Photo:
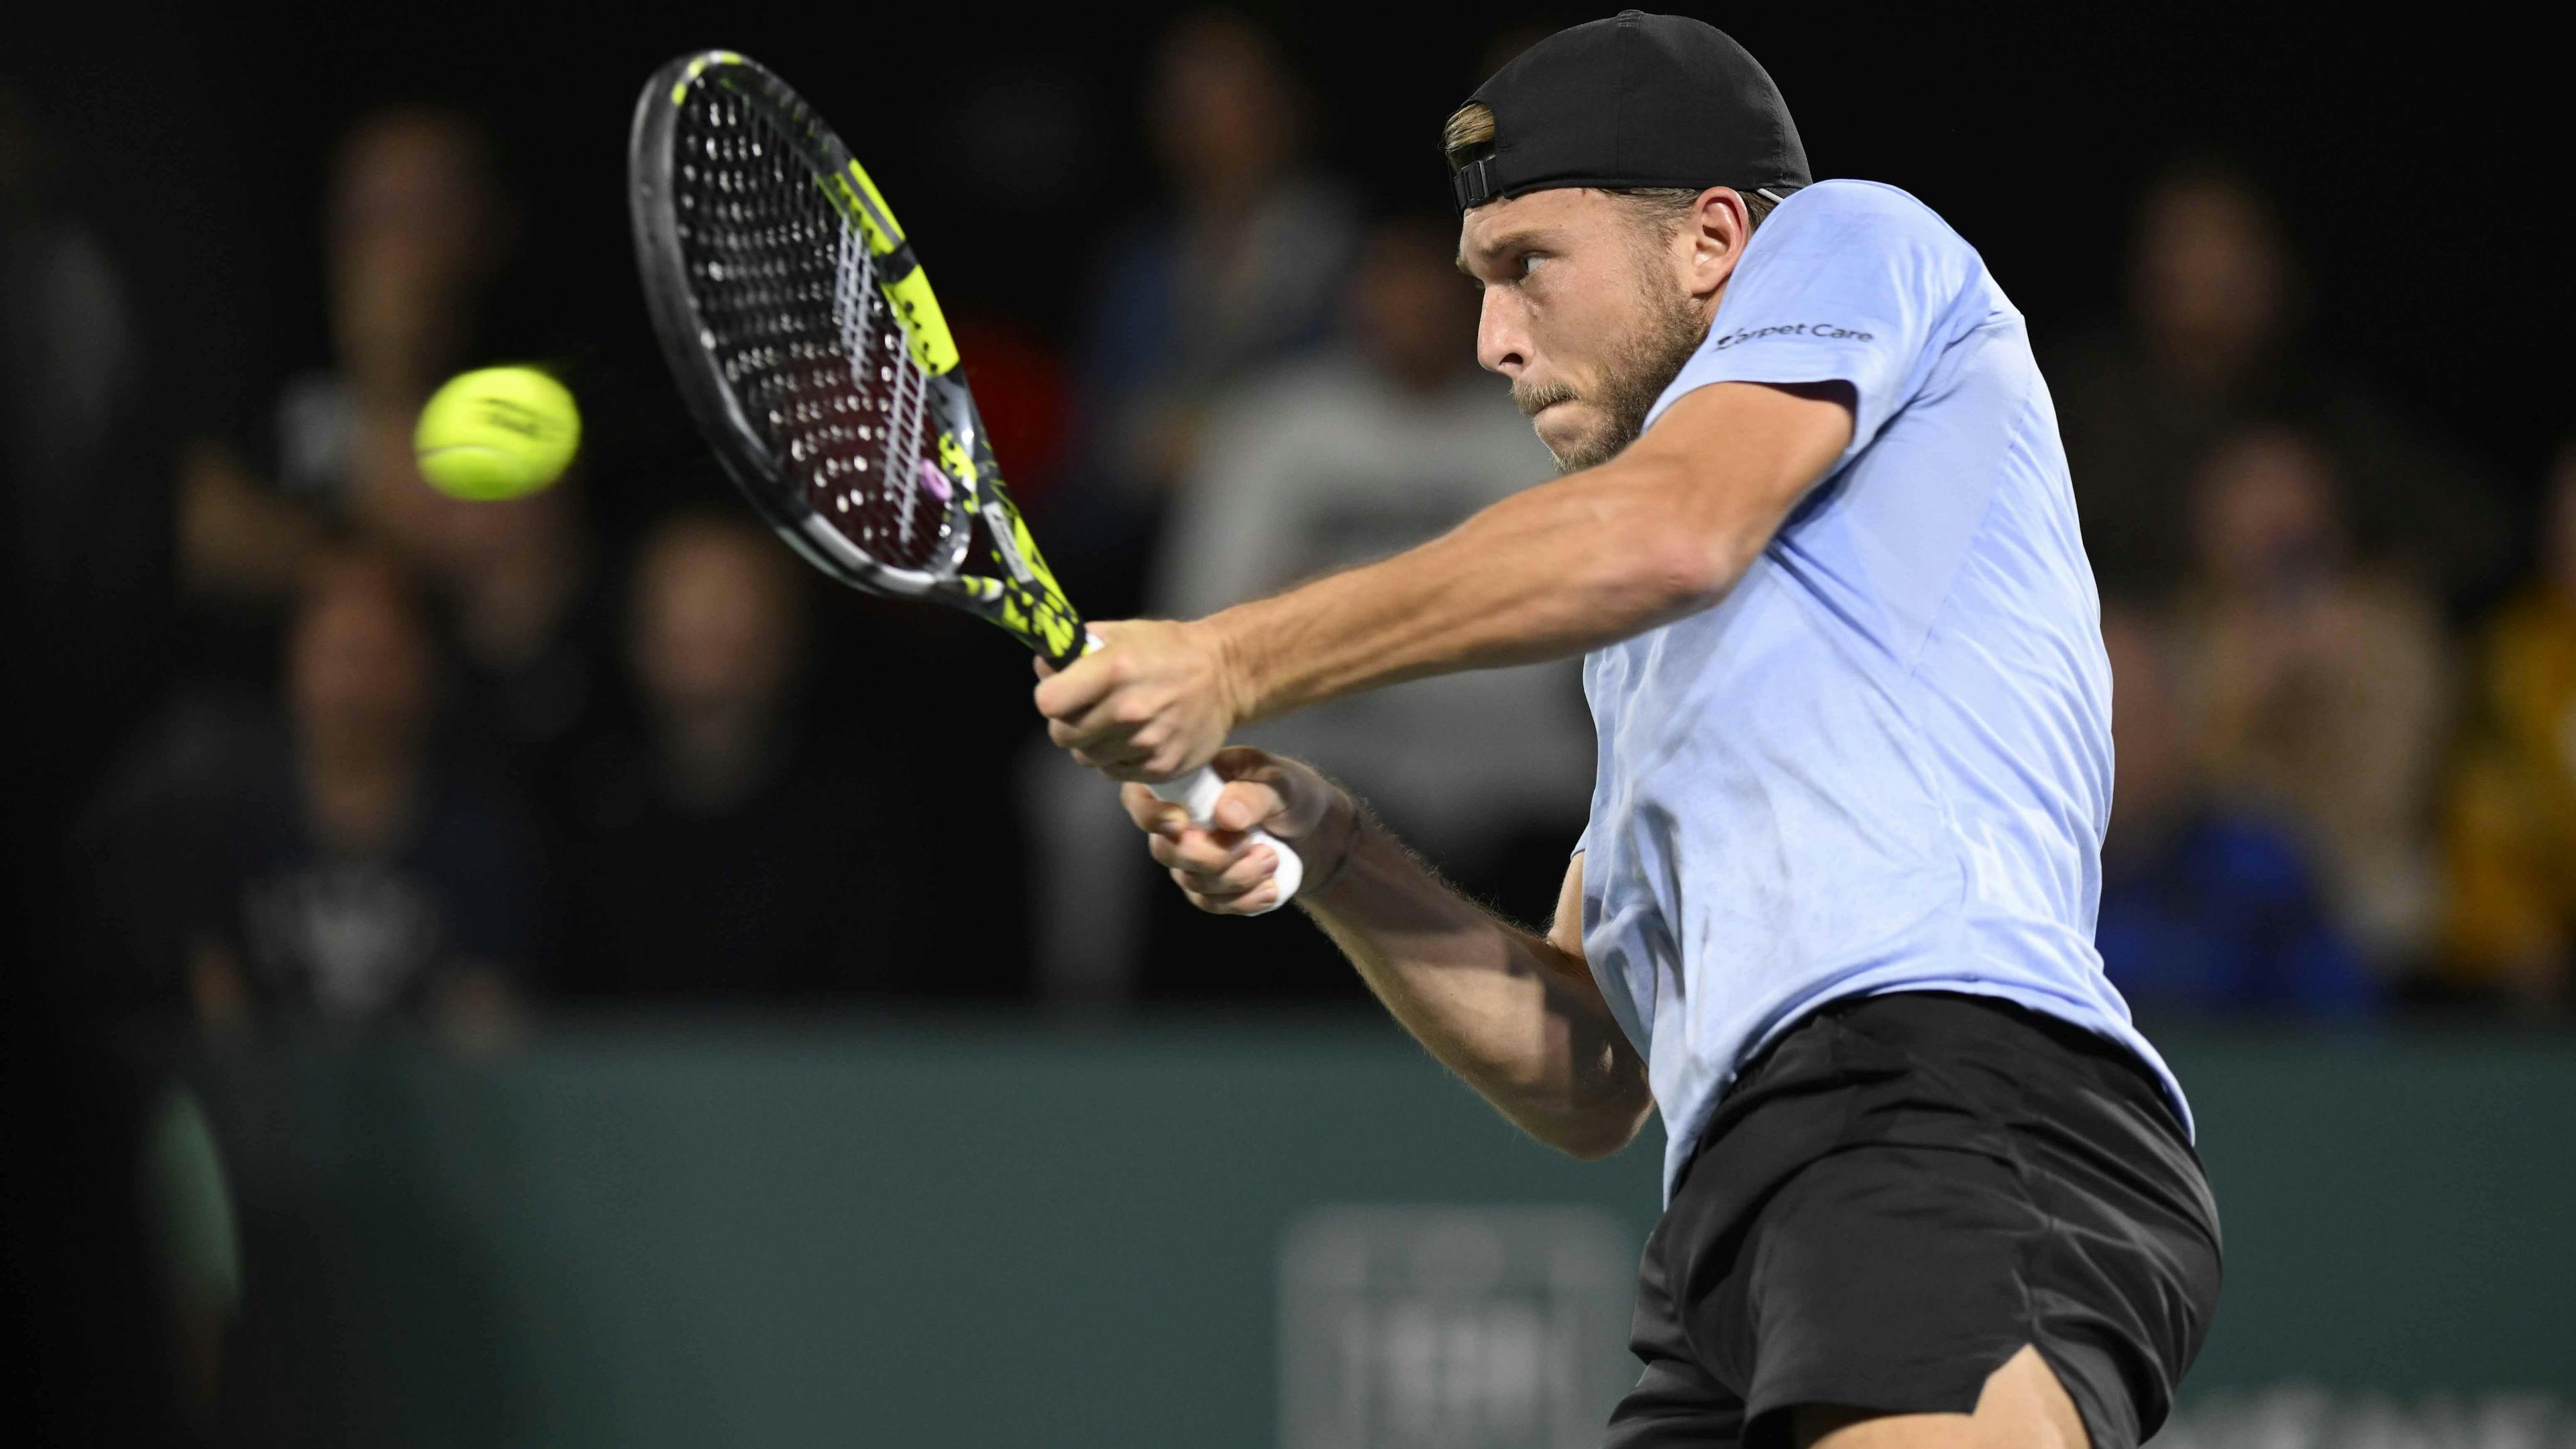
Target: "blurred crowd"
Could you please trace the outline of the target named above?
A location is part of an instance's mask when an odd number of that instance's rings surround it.
[[[58,954],[79,996],[118,1012],[182,1011],[217,1032],[278,1018],[429,1019],[482,1038],[561,1008],[983,999],[1114,1007],[1135,1000],[1358,997],[1346,970],[1294,923],[1209,923],[1183,910],[1132,840],[1110,789],[1046,748],[1008,644],[975,622],[830,592],[750,519],[702,463],[653,490],[622,474],[652,449],[596,450],[558,487],[512,503],[461,503],[429,489],[412,465],[411,420],[442,378],[514,354],[494,302],[525,262],[493,140],[470,114],[408,106],[359,118],[330,157],[318,293],[327,360],[259,386],[259,406],[141,458],[144,328],[116,260],[47,183],[42,116],[0,96],[0,338],[21,672],[64,694],[38,731]],[[2483,477],[2407,408],[2306,345],[2304,261],[2258,178],[2211,158],[2169,168],[2136,198],[2120,316],[2093,337],[2034,321],[2070,455],[2117,683],[2118,798],[2105,856],[2099,940],[2113,978],[2145,1013],[2348,1019],[2446,1005],[2536,1016],[2567,1010],[2576,944],[2576,444],[2538,490]],[[1422,540],[1551,469],[1526,422],[1472,360],[1475,297],[1453,272],[1448,214],[1376,208],[1313,160],[1310,95],[1269,34],[1213,13],[1168,29],[1143,104],[1162,197],[1102,244],[1073,325],[1057,338],[961,313],[968,365],[1035,528],[1089,613],[1188,616]],[[1518,917],[1546,913],[1589,799],[1591,735],[1572,664],[1421,682],[1250,731],[1345,777],[1448,873]],[[600,437],[667,407],[649,357],[614,382],[572,373]]]

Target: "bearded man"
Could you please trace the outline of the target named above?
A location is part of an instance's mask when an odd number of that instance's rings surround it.
[[[1122,781],[1164,780],[1212,759],[1229,782],[1209,828],[1133,783],[1122,793],[1154,856],[1203,910],[1255,915],[1280,900],[1258,824],[1305,855],[1302,907],[1433,1054],[1535,1137],[1583,1158],[1615,1152],[1659,1109],[1667,1131],[1665,1212],[1645,1252],[1633,1340],[1645,1373],[1611,1419],[1609,1446],[1786,1445],[1824,1449],[2131,1449],[2159,1427],[2216,1307],[2220,1234],[2180,1088],[2104,975],[2092,940],[2112,782],[2109,669],[2056,419],[2018,313],[1970,246],[1914,197],[1875,182],[1811,181],[1801,142],[1771,77],[1732,40],[1698,21],[1630,12],[1555,34],[1503,68],[1450,118],[1443,141],[1462,218],[1458,262],[1484,290],[1477,355],[1510,385],[1564,471],[1414,550],[1194,621],[1102,624],[1103,648],[1039,683],[1035,699],[1059,745]],[[1222,743],[1236,725],[1417,676],[1579,655],[1599,738],[1593,802],[1549,931],[1524,930],[1455,893],[1313,766]]]

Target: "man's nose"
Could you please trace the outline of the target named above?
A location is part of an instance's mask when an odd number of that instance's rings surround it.
[[[1488,288],[1483,294],[1477,341],[1477,359],[1484,369],[1516,379],[1528,364],[1530,353],[1527,337],[1507,288]]]

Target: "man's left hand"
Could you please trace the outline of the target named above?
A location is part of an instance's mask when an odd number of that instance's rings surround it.
[[[1173,778],[1209,761],[1240,719],[1239,694],[1223,650],[1205,622],[1127,621],[1091,625],[1102,646],[1058,671],[1038,661],[1037,709],[1050,720],[1049,736],[1081,763],[1119,780],[1152,782]]]

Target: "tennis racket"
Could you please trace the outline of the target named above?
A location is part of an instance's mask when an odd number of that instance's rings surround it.
[[[1003,483],[937,298],[885,199],[842,141],[797,94],[765,68],[733,52],[707,51],[671,61],[646,84],[630,136],[631,217],[648,309],[679,390],[712,450],[758,512],[805,560],[843,583],[875,594],[936,601],[986,618],[1059,666],[1098,645],[1050,572]],[[1223,781],[1206,766],[1152,790],[1207,824]],[[1252,837],[1277,852],[1278,904],[1292,898],[1303,876],[1295,850],[1257,829]]]

